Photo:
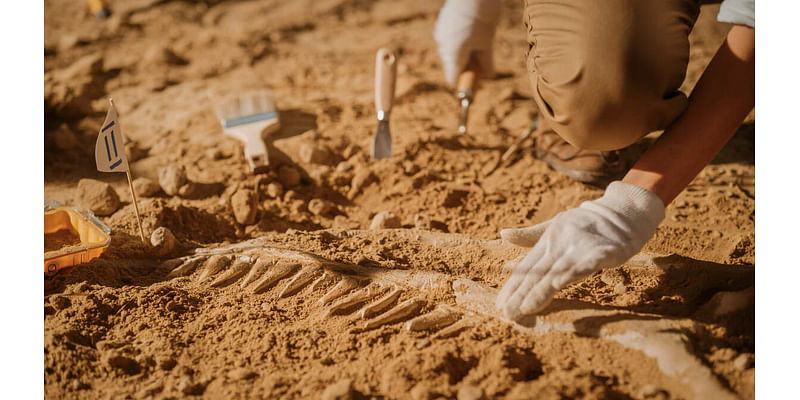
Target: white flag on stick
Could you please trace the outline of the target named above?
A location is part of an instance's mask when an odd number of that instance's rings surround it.
[[[95,149],[95,155],[97,170],[103,172],[125,172],[127,176],[132,196],[134,206],[139,226],[141,241],[146,244],[141,220],[138,207],[138,203],[134,189],[127,159],[121,127],[118,119],[118,115],[114,105],[113,100],[109,99],[110,103],[110,107],[97,139]]]
[[[121,128],[116,110],[112,101],[96,142],[95,151],[96,164],[98,171],[105,172],[125,172],[129,170],[127,158],[124,146],[124,141]]]

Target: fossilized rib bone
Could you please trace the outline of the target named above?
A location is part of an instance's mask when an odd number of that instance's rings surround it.
[[[256,239],[226,248],[198,249],[195,256],[165,262],[161,266],[172,269],[167,277],[187,276],[198,264],[204,263],[198,281],[207,280],[224,269],[234,257],[253,257],[247,262],[237,261],[215,280],[212,286],[227,286],[242,278],[241,288],[253,285],[252,293],[257,294],[272,289],[279,280],[292,277],[278,297],[289,297],[299,292],[323,272],[314,285],[324,279],[339,279],[319,300],[328,315],[353,314],[360,305],[361,318],[371,318],[364,323],[363,330],[406,321],[405,329],[415,331],[431,331],[433,339],[452,337],[475,326],[483,318],[493,318],[512,325],[521,331],[539,335],[557,331],[574,332],[581,335],[615,341],[623,346],[640,351],[656,360],[663,373],[684,383],[695,398],[734,399],[734,395],[719,383],[710,370],[687,349],[685,336],[679,332],[694,323],[690,320],[680,320],[610,308],[600,308],[571,300],[555,300],[544,314],[535,316],[521,324],[506,320],[495,308],[494,301],[497,289],[463,278],[455,278],[435,272],[375,268],[334,262],[310,253],[271,246],[261,240]],[[475,239],[457,235],[414,231],[397,231],[397,238],[404,240],[414,240],[439,247],[477,246],[492,254],[502,254],[512,249],[502,242]],[[456,300],[456,308],[440,305],[430,312],[419,315],[427,301],[417,296],[395,304],[398,298],[410,290],[422,296],[444,288],[450,290]],[[640,253],[625,264],[643,268],[666,268],[677,260]],[[358,235],[359,230],[334,233],[347,236]],[[379,299],[391,287],[391,291]]]

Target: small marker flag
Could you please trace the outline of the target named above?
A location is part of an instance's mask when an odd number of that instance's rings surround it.
[[[117,112],[112,101],[98,136],[95,148],[95,155],[97,170],[103,172],[125,172],[129,170],[122,132],[119,122]]]
[[[146,245],[145,238],[132,177],[130,172],[126,154],[122,132],[113,100],[109,99],[110,107],[97,139],[95,149],[95,155],[97,170],[103,172],[125,172],[127,176],[139,227],[141,241]]]

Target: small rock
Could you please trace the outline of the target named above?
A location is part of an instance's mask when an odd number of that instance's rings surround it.
[[[352,169],[352,165],[350,164],[346,161],[342,161],[337,164],[337,165],[335,169],[336,172],[346,172]]]
[[[177,361],[174,359],[170,357],[164,357],[166,358],[161,358],[158,362],[158,367],[162,370],[167,371],[171,370],[177,365]]]
[[[81,389],[82,387],[82,386],[81,382],[77,379],[73,379],[71,382],[71,388],[73,391],[77,391]]]
[[[279,167],[278,174],[278,181],[285,187],[289,188],[297,186],[300,182],[301,176],[297,169],[291,166],[286,165]]]
[[[418,383],[410,390],[409,395],[412,400],[430,400],[434,398],[434,394],[431,390],[426,384],[422,383]]]
[[[639,391],[639,397],[642,398],[647,399],[651,398],[664,397],[667,393],[655,385],[651,384],[643,385]]]
[[[127,342],[122,341],[106,340],[100,340],[95,343],[95,346],[98,350],[103,351],[119,348],[126,346]]]
[[[191,377],[185,374],[179,381],[178,386],[177,384],[177,389],[184,394],[188,395],[197,394],[201,394],[202,392],[198,393],[198,386],[193,383]]]
[[[227,375],[229,379],[234,380],[244,380],[251,379],[257,376],[257,374],[250,370],[246,368],[238,368],[233,370],[229,371]]]
[[[293,190],[288,190],[283,197],[283,201],[287,203],[297,200],[301,200],[303,199],[301,195],[295,191]]]
[[[421,214],[416,214],[413,219],[415,228],[417,229],[424,230],[430,230],[431,228],[431,221],[429,217],[425,215]]]
[[[150,242],[159,257],[163,257],[170,254],[179,246],[179,242],[171,231],[167,228],[162,226],[153,231],[151,235]]]
[[[77,137],[65,124],[60,127],[54,132],[53,136],[54,142],[56,146],[59,150],[66,151],[72,150],[77,147],[78,143]]]
[[[83,206],[91,210],[98,216],[107,216],[112,214],[120,207],[120,198],[114,189],[107,183],[91,179],[80,179],[78,186],[78,196]]]
[[[418,349],[422,349],[430,345],[431,343],[432,342],[428,339],[423,339],[416,343],[415,347]]]
[[[119,355],[111,355],[106,359],[106,363],[111,367],[119,370],[129,375],[133,375],[138,374],[141,370],[141,366],[133,359],[125,356]]]
[[[180,189],[188,180],[186,173],[185,167],[181,165],[170,165],[160,170],[158,174],[159,184],[166,194],[171,196],[178,195]]]
[[[322,147],[309,144],[303,144],[298,152],[301,160],[306,163],[328,165],[333,163],[334,159],[334,155],[326,149]]]
[[[69,298],[65,296],[61,295],[56,295],[58,296],[53,296],[50,298],[50,302],[56,310],[62,310],[70,307],[71,306],[71,302]]]
[[[258,209],[257,195],[254,191],[247,189],[239,189],[231,198],[231,204],[236,221],[243,225],[250,225],[255,223]]]
[[[614,287],[614,293],[618,295],[619,295],[623,294],[627,292],[627,288],[625,284],[621,282],[618,282]]]
[[[744,371],[751,367],[754,361],[754,355],[747,353],[743,353],[734,359],[733,363],[734,367],[739,371]]]
[[[180,187],[178,191],[178,195],[183,198],[189,198],[193,197],[196,193],[197,189],[197,184],[193,182],[189,181]]]
[[[459,388],[457,395],[457,400],[487,400],[484,391],[479,387],[473,385],[465,384]]]
[[[155,362],[152,356],[148,354],[139,354],[135,359],[136,362],[141,366],[151,366],[155,365]]]
[[[143,397],[154,396],[159,393],[163,391],[163,382],[156,381],[144,387],[139,393],[139,397]]]
[[[328,386],[325,390],[322,395],[322,400],[350,400],[354,398],[354,391],[352,385],[352,381],[348,379],[343,379],[333,384]]]
[[[371,230],[382,229],[393,229],[401,227],[401,223],[400,218],[391,211],[381,211],[375,215],[371,223],[370,228]]]
[[[316,198],[309,201],[308,205],[308,209],[312,214],[320,216],[328,214],[332,208],[331,204],[327,201],[322,199],[316,199]]]
[[[133,183],[137,196],[146,197],[150,197],[154,195],[160,191],[161,187],[155,182],[148,178],[144,177],[141,177],[134,179]]]
[[[283,194],[284,192],[283,187],[280,183],[274,182],[272,182],[267,185],[266,189],[267,191],[267,195],[272,198],[280,198]]]

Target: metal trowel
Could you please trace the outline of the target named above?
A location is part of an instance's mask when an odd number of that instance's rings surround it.
[[[392,142],[389,126],[389,118],[392,106],[394,96],[396,77],[396,70],[397,58],[393,51],[387,48],[382,48],[377,51],[376,60],[375,85],[375,104],[377,113],[378,125],[373,141],[372,148],[372,157],[378,159],[387,158],[391,156],[392,148],[391,146]]]
[[[477,88],[477,79],[480,72],[478,61],[475,53],[473,52],[465,70],[460,73],[457,79],[457,96],[461,105],[461,111],[458,130],[461,134],[467,134],[467,124],[469,108],[474,98],[474,93]]]
[[[268,151],[264,139],[280,128],[280,124],[272,93],[266,90],[252,90],[225,96],[210,95],[215,113],[216,113],[226,135],[234,137],[244,144],[244,154],[253,173],[267,172],[270,164]]]

